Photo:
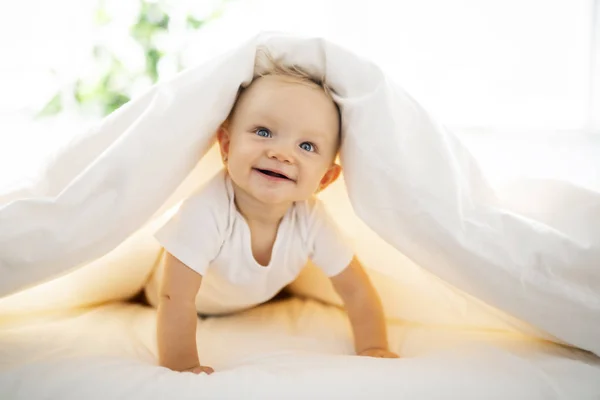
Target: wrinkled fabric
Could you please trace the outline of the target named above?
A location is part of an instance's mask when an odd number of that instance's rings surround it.
[[[5,194],[0,200],[0,295],[7,295],[85,267],[105,256],[158,218],[190,192],[190,188],[213,171],[200,161],[212,146],[217,127],[228,115],[240,84],[248,83],[262,66],[254,64],[257,49],[265,48],[286,64],[296,64],[319,76],[325,76],[342,111],[343,141],[341,160],[344,171],[344,182],[353,212],[365,225],[354,233],[360,243],[361,233],[371,229],[382,242],[392,246],[385,251],[399,253],[453,287],[564,342],[600,354],[600,194],[564,183],[536,181],[514,186],[510,191],[498,193],[485,181],[476,162],[459,140],[375,65],[323,39],[293,37],[277,34],[262,34],[210,62],[186,70],[170,81],[162,81],[103,120],[96,128],[77,137],[46,168],[42,180],[28,190]],[[390,276],[396,276],[395,266],[383,263],[368,266]],[[127,269],[127,264],[111,263],[112,279],[118,280],[118,268]],[[127,249],[133,255],[137,247]]]

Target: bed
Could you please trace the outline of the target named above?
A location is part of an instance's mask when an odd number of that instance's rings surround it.
[[[513,334],[482,330],[445,329],[409,323],[389,323],[391,347],[402,354],[402,360],[384,360],[353,356],[349,326],[345,315],[339,308],[312,300],[295,297],[270,303],[238,315],[206,318],[198,321],[198,341],[204,361],[218,372],[210,376],[175,372],[156,366],[155,309],[140,304],[117,302],[95,307],[3,322],[0,331],[0,399],[200,399],[204,398],[217,399],[398,399],[597,399],[600,392],[600,360],[587,352]]]
[[[40,179],[26,187],[0,193],[0,399],[236,399],[240,398],[283,399],[600,399],[600,197],[599,193],[563,181],[523,181],[501,191],[489,184],[473,157],[453,133],[448,130],[375,65],[326,40],[271,33],[260,35],[215,59],[158,84],[70,142],[43,167]],[[229,112],[239,86],[256,75],[255,54],[266,48],[283,61],[328,76],[342,114],[344,138],[341,153],[344,177],[321,194],[325,205],[354,245],[384,303],[392,349],[401,355],[400,360],[354,357],[348,321],[328,280],[310,265],[288,289],[290,296],[238,314],[198,319],[197,339],[203,362],[217,369],[211,376],[174,372],[156,365],[155,310],[138,300],[162,254],[152,234],[175,211],[182,200],[220,168],[220,157],[214,146],[214,131]]]

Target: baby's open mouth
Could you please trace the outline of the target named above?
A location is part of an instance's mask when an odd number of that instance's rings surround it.
[[[292,179],[283,174],[268,170],[255,168],[255,170],[256,170],[261,173],[269,176],[283,179],[292,181]]]

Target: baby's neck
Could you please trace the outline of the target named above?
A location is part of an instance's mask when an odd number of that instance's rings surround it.
[[[249,196],[240,189],[236,188],[234,183],[234,188],[235,204],[238,210],[250,225],[277,225],[285,215],[289,208],[294,203],[270,204],[265,204]]]

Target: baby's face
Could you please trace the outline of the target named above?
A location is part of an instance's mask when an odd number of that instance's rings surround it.
[[[331,99],[318,87],[301,83],[287,77],[273,76],[265,76],[257,80],[244,92],[239,100],[234,114],[227,129],[220,132],[219,137],[222,151],[228,156],[227,167],[232,180],[237,187],[257,200],[266,204],[282,204],[307,199],[319,189],[325,176],[325,180],[339,172],[339,167],[333,163],[337,152],[339,123],[337,110]]]

